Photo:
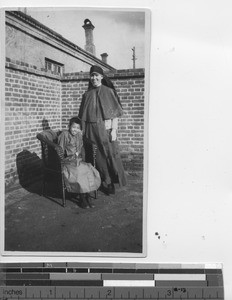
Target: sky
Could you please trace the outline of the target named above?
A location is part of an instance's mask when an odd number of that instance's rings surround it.
[[[135,52],[136,60],[135,64],[136,68],[145,68],[145,57],[144,57],[146,42],[145,34],[146,30],[145,25],[145,14],[144,10],[128,10],[124,9],[122,10],[108,9],[104,10],[96,9],[65,8],[39,8],[27,7],[27,14],[34,18],[43,24],[60,34],[67,39],[84,49],[85,45],[85,33],[83,27],[85,19],[89,19],[95,27],[93,33],[93,37],[96,50],[96,57],[101,59],[101,54],[106,52],[108,56],[107,60],[108,64],[117,69],[128,69],[133,68],[133,64],[132,57],[133,53],[132,48],[135,47]]]

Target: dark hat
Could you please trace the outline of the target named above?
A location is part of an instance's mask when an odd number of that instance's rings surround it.
[[[92,65],[94,66],[91,66],[90,70],[90,74],[95,73],[95,72],[100,74],[103,75],[104,75],[103,70],[102,68],[96,65]]]

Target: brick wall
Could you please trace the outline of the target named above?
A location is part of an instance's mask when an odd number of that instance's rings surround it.
[[[119,121],[118,138],[125,167],[128,170],[141,170],[143,166],[144,130],[144,69],[137,69],[135,70],[118,70],[114,72],[106,72],[106,75],[111,79],[114,84],[121,101],[123,107],[124,113],[123,117]],[[87,90],[88,85],[89,73],[82,73],[65,74],[62,80],[62,127],[67,128],[69,118],[78,114],[79,108],[83,93]]]
[[[6,63],[5,86],[5,172],[6,186],[10,187],[17,182],[24,186],[33,182],[41,176],[41,154],[40,143],[36,138],[36,134],[49,126],[53,130],[63,129],[67,128],[68,120],[73,116],[77,115],[81,99],[88,86],[88,73],[82,73],[65,74],[62,78],[56,75],[39,70],[35,67],[18,61],[7,59]],[[119,132],[118,137],[125,169],[130,171],[142,170],[143,164],[143,149],[144,143],[143,139],[144,121],[144,72],[141,68],[134,70],[119,70],[113,73],[112,72],[107,74],[112,80],[120,97],[124,111],[124,115],[119,122]]]
[[[6,61],[5,84],[5,170],[6,186],[10,187],[11,185],[19,182],[21,185],[25,186],[38,178],[41,172],[41,159],[40,146],[36,138],[36,134],[44,128],[49,126],[55,130],[60,128],[61,112],[61,93],[60,78],[51,74],[47,74],[38,70],[33,66],[8,59]]]

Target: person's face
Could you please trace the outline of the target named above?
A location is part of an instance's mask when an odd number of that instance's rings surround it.
[[[95,73],[91,73],[90,78],[90,80],[93,86],[96,87],[97,87],[101,85],[101,83],[103,76],[101,74],[94,72]]]
[[[81,129],[80,124],[75,123],[72,123],[71,127],[70,125],[70,132],[72,135],[76,135],[77,133],[81,131]]]

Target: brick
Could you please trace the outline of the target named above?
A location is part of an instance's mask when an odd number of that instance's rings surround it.
[[[42,121],[44,117],[48,119],[50,127],[56,130],[60,129],[60,109],[62,106],[62,127],[66,129],[69,117],[77,114],[83,93],[86,91],[88,74],[69,76],[78,79],[78,81],[72,82],[61,82],[52,79],[39,77],[29,74],[20,74],[20,70],[16,72],[11,70],[7,70],[9,77],[5,78],[9,88],[17,89],[20,97],[15,97],[11,95],[6,96],[6,107],[9,113],[15,112],[17,114],[9,117],[6,134],[6,141],[13,144],[15,151],[23,147],[34,153],[41,154],[40,145],[37,141],[35,136],[38,131],[42,130]],[[125,70],[120,73],[111,72],[113,78],[114,74],[120,78],[121,73],[124,79],[113,80],[120,96],[124,109],[124,116],[119,123],[119,140],[121,149],[126,152],[141,152],[143,149],[143,118],[142,118],[144,103],[144,97],[143,93],[144,85],[144,80],[132,80],[127,76],[128,72]],[[12,148],[6,150],[6,158],[7,156],[6,168],[9,182],[13,179],[16,174],[14,169],[15,159],[15,155]],[[136,168],[142,165],[139,157],[133,156],[133,164]],[[130,73],[135,75],[139,73],[132,70]],[[141,94],[129,94],[128,89],[133,93],[137,92]],[[17,132],[17,133],[12,140],[12,132]],[[31,132],[25,131],[29,126],[31,127]],[[24,111],[27,115],[21,116]],[[30,170],[31,174],[37,171]],[[16,81],[9,82],[13,79]],[[61,96],[62,102],[59,101]],[[131,99],[127,98],[131,95]],[[23,105],[19,105],[20,101]],[[19,125],[15,124],[19,121]],[[26,116],[28,118],[26,123]],[[11,75],[16,77],[12,78]]]

